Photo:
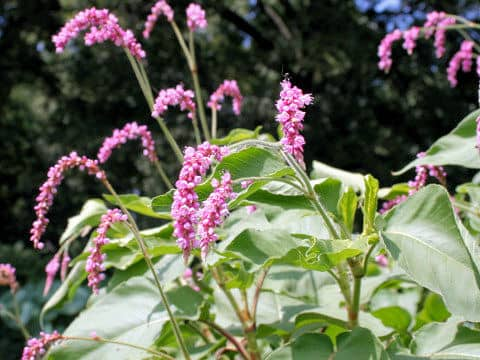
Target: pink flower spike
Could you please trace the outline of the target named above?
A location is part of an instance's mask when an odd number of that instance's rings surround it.
[[[413,26],[413,27],[404,32],[403,35],[404,40],[403,47],[407,52],[410,55],[412,55],[414,48],[415,50],[416,45],[416,41],[418,37],[420,32],[420,28],[416,26]]]
[[[88,29],[88,31],[85,35],[84,40],[86,45],[90,46],[97,43],[101,43],[108,40],[119,46],[126,48],[135,57],[139,59],[145,57],[145,53],[133,34],[131,30],[125,30],[118,24],[118,20],[116,16],[112,14],[106,9],[97,9],[94,7],[84,10],[75,15],[75,17],[68,21],[60,31],[52,37],[57,53],[63,52],[68,42],[79,35],[80,32]]]
[[[457,74],[461,67],[464,72],[471,71],[473,55],[473,50],[474,42],[466,40],[462,42],[460,49],[452,58],[449,63],[447,70],[448,79],[450,83],[451,87],[457,86],[458,82],[457,78]]]
[[[104,273],[105,269],[104,260],[105,262],[106,255],[102,253],[102,247],[108,243],[107,232],[115,222],[124,222],[128,220],[128,216],[124,214],[118,209],[110,209],[101,218],[100,224],[97,229],[97,235],[93,240],[93,247],[91,250],[87,260],[85,269],[88,274],[88,286],[91,287],[94,294],[98,294],[100,282],[105,279]]]
[[[387,256],[383,254],[380,254],[375,257],[375,262],[381,267],[387,267],[389,263]]]
[[[28,340],[27,344],[28,345],[24,347],[21,360],[35,360],[43,358],[47,350],[48,346],[57,341],[63,339],[63,336],[56,331],[55,330],[52,334],[48,334],[43,332],[40,333],[40,338],[32,338]]]
[[[60,275],[61,276],[61,280],[64,281],[67,275],[68,269],[71,259],[68,254],[67,252],[64,252],[62,259]]]
[[[188,118],[193,119],[196,110],[196,106],[193,100],[194,98],[194,92],[191,90],[185,90],[182,84],[178,84],[175,88],[161,89],[156,99],[151,116],[155,118],[162,116],[169,106],[174,106],[179,105],[182,112],[188,110]]]
[[[312,94],[304,94],[302,90],[297,87],[292,85],[290,81],[284,80],[281,84],[282,89],[280,93],[280,99],[276,101],[276,106],[278,113],[276,116],[276,121],[280,123],[282,127],[283,137],[281,140],[285,151],[293,155],[302,166],[304,166],[303,155],[303,147],[305,143],[304,137],[300,133],[303,128],[303,123],[305,112],[301,110],[306,106],[311,104],[313,100]]]
[[[436,51],[436,56],[437,58],[441,58],[445,53],[446,31],[448,31],[444,28],[451,25],[454,25],[456,21],[454,18],[450,17],[445,17],[444,19],[440,20],[436,29],[435,33],[435,37],[434,44]]]
[[[40,240],[49,222],[46,216],[53,202],[58,187],[63,180],[65,171],[74,168],[87,171],[89,175],[95,175],[96,179],[104,180],[106,177],[104,171],[99,168],[97,160],[92,160],[84,156],[79,156],[76,152],[72,152],[68,156],[64,156],[58,160],[56,164],[49,169],[46,182],[41,186],[39,194],[36,198],[36,205],[34,208],[37,218],[33,223],[30,232],[31,236],[30,239],[33,243],[34,247],[38,249],[43,249],[44,245]]]
[[[384,72],[388,73],[391,67],[393,62],[391,58],[392,53],[392,49],[393,43],[401,39],[402,37],[402,32],[397,29],[391,33],[387,34],[382,40],[378,48],[378,55],[379,59],[378,65],[379,69],[384,71]]]
[[[220,183],[217,179],[212,180],[213,191],[204,202],[201,209],[199,211],[199,222],[197,232],[200,243],[202,258],[205,259],[208,254],[211,245],[215,243],[218,239],[218,235],[215,233],[215,229],[220,226],[225,218],[229,213],[227,202],[235,197],[235,193],[233,191],[231,176],[229,172],[225,172],[222,176]]]
[[[437,24],[446,17],[446,13],[442,12],[433,11],[433,12],[428,13],[426,17],[427,19],[423,26],[425,30],[424,29],[425,37],[426,39],[430,38],[435,32]]]
[[[46,296],[49,292],[50,290],[54,280],[57,273],[60,268],[60,258],[59,260],[60,255],[56,254],[49,262],[46,266],[45,269],[46,275],[45,288],[44,286],[43,296]]]
[[[184,260],[187,261],[192,249],[198,247],[195,236],[196,227],[198,223],[198,210],[200,206],[197,193],[194,188],[202,182],[202,178],[207,172],[214,160],[220,161],[230,150],[226,147],[221,147],[204,142],[196,148],[190,147],[186,147],[184,151],[184,162],[177,181],[175,185],[176,189],[174,193],[171,213],[174,221],[174,235],[177,239],[177,243],[183,252]]]
[[[16,280],[16,269],[10,264],[1,264],[0,262],[0,286],[9,286],[12,294],[15,293],[19,286]]]
[[[216,90],[210,97],[208,105],[211,109],[221,110],[221,106],[220,103],[224,101],[225,96],[229,96],[233,98],[233,110],[236,115],[240,115],[243,99],[238,84],[236,80],[225,80]]]
[[[170,5],[164,0],[158,0],[155,4],[151,9],[151,11],[147,18],[144,26],[145,28],[143,32],[144,38],[148,39],[156,23],[159,16],[163,14],[169,22],[173,22],[174,12]]]
[[[150,161],[154,162],[157,158],[155,151],[155,144],[151,133],[145,125],[139,125],[135,122],[128,123],[121,129],[115,129],[112,136],[105,139],[98,153],[97,157],[100,163],[104,163],[108,160],[112,153],[113,149],[118,148],[129,140],[141,139],[143,148],[143,153]]]
[[[205,12],[200,5],[194,3],[190,3],[186,10],[187,20],[187,24],[190,30],[190,31],[194,32],[198,29],[205,29],[208,25],[205,14]]]

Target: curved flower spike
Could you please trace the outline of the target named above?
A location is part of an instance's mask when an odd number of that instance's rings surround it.
[[[240,115],[243,99],[238,84],[236,80],[225,80],[210,97],[208,104],[209,107],[220,111],[221,107],[220,103],[224,101],[225,96],[229,96],[233,98],[233,110],[236,115]]]
[[[157,21],[159,16],[163,14],[169,22],[173,21],[174,13],[173,9],[170,6],[165,0],[158,0],[155,4],[151,9],[151,11],[146,20],[144,27],[143,35],[146,39],[150,37],[151,32],[153,29]]]

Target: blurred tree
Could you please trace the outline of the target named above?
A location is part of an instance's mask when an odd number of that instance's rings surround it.
[[[306,160],[317,159],[345,169],[373,173],[386,185],[396,180],[390,174],[438,137],[451,129],[464,115],[475,107],[477,80],[474,74],[461,75],[460,87],[451,91],[446,80],[446,63],[434,58],[431,44],[421,40],[413,56],[409,58],[400,46],[394,48],[394,67],[388,76],[376,68],[376,51],[380,39],[395,26],[408,27],[414,21],[421,21],[432,8],[431,2],[390,0],[324,0],[198,0],[208,11],[209,31],[197,35],[200,75],[206,98],[224,78],[236,78],[246,98],[242,116],[237,119],[226,105],[220,115],[221,133],[238,126],[251,128],[262,124],[268,132],[276,132],[274,101],[278,95],[280,79],[288,74],[296,84],[315,95],[315,104],[308,110],[305,133],[307,139]],[[124,26],[139,34],[152,3],[139,0],[3,0],[0,4],[0,126],[0,178],[0,220],[3,225],[3,244],[22,242],[28,246],[0,253],[0,262],[8,261],[19,267],[34,256],[29,249],[28,232],[34,216],[32,208],[37,189],[44,179],[47,169],[61,155],[73,150],[94,156],[103,138],[111,133],[112,129],[133,120],[150,125],[155,135],[159,156],[167,165],[169,174],[174,178],[179,168],[150,115],[122,50],[108,44],[86,48],[80,41],[73,42],[62,55],[55,55],[50,38],[74,13],[88,6],[111,8]],[[191,88],[191,82],[177,43],[168,24],[160,18],[149,41],[143,41],[148,54],[146,69],[156,90],[183,82]],[[42,278],[41,269],[52,252],[68,217],[74,215],[88,197],[97,196],[104,190],[93,179],[77,174],[68,178],[54,203],[46,239],[50,241],[38,266],[20,272],[21,280]],[[138,192],[153,196],[163,190],[160,181],[140,152],[138,144],[128,144],[125,150],[116,152],[107,166],[112,181],[120,192]],[[188,119],[174,110],[167,115],[167,122],[181,144],[192,143],[192,133]],[[476,18],[480,14],[475,1],[435,1],[435,8]],[[189,1],[173,1],[179,25],[184,23],[184,9]],[[452,36],[449,45],[449,56],[456,50],[459,40]]]

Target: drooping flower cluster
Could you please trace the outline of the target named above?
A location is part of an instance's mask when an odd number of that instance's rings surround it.
[[[186,10],[187,20],[187,24],[190,30],[190,31],[194,32],[198,29],[205,29],[208,25],[206,18],[205,12],[200,5],[194,3],[190,3]]]
[[[474,42],[466,40],[462,42],[460,50],[453,56],[449,63],[447,71],[449,81],[451,86],[454,87],[458,84],[457,75],[458,71],[462,68],[463,72],[470,72],[472,67],[473,60],[473,52]]]
[[[151,9],[151,11],[146,20],[143,33],[144,38],[149,38],[150,35],[157,21],[159,16],[164,15],[170,23],[172,20],[173,22],[174,12],[170,5],[164,0],[158,0],[155,4]]]
[[[45,296],[47,295],[53,284],[54,279],[57,273],[60,268],[60,258],[59,260],[60,255],[56,254],[47,264],[45,268],[46,275],[46,279],[43,294]]]
[[[415,167],[416,175],[414,180],[409,181],[408,184],[409,190],[407,195],[400,195],[391,200],[384,202],[380,211],[380,213],[384,213],[392,208],[397,205],[403,202],[410,196],[414,194],[424,187],[427,181],[428,176],[433,177],[438,181],[441,185],[446,186],[446,180],[447,174],[442,166],[428,165],[419,165]],[[426,153],[425,152],[421,152],[417,154],[417,158],[421,158],[425,157]]]
[[[378,48],[378,55],[379,57],[378,68],[388,73],[393,63],[391,55],[392,55],[392,48],[394,43],[402,38],[402,32],[397,29],[391,33],[387,34],[382,40]]]
[[[208,105],[211,109],[221,110],[221,106],[220,103],[224,101],[225,96],[229,96],[233,98],[233,110],[236,115],[240,115],[243,99],[238,84],[236,80],[226,80],[211,94]]]
[[[415,50],[416,45],[416,41],[420,33],[420,28],[416,26],[414,26],[409,29],[403,33],[404,43],[403,42],[403,47],[407,52],[410,55],[412,55],[414,48]]]
[[[16,269],[10,264],[0,264],[0,286],[9,286],[12,293],[15,293],[19,286],[16,280]]]
[[[87,260],[85,269],[88,274],[88,286],[91,287],[94,294],[98,294],[100,282],[105,279],[105,267],[104,263],[106,256],[102,251],[102,247],[108,243],[107,232],[114,223],[127,221],[127,215],[123,214],[119,209],[109,209],[101,218],[100,224],[97,229],[97,235],[93,240],[93,247],[91,250]]]
[[[126,143],[128,140],[141,139],[143,148],[143,153],[150,161],[154,162],[157,158],[155,151],[155,144],[151,134],[146,125],[139,125],[135,122],[128,123],[121,129],[115,129],[112,136],[105,139],[98,153],[97,157],[100,163],[104,163],[108,160],[112,153],[113,149],[117,148]]]
[[[81,31],[86,30],[90,30],[84,35],[85,44],[88,46],[98,43],[102,43],[108,40],[113,42],[117,46],[121,46],[129,50],[132,55],[140,59],[146,55],[140,44],[136,39],[131,30],[125,30],[119,25],[117,17],[109,12],[107,9],[97,9],[94,7],[81,11],[75,17],[68,21],[60,31],[52,37],[57,53],[63,52],[68,42],[72,39],[78,36]]]
[[[203,177],[210,167],[213,160],[220,161],[224,156],[228,154],[228,148],[209,144],[210,143],[206,142],[196,148],[190,147],[186,147],[184,151],[184,162],[177,181],[175,185],[176,189],[174,194],[171,213],[174,221],[174,234],[177,238],[177,243],[184,253],[184,258],[187,259],[192,249],[199,247],[199,243],[196,239],[196,230],[199,219],[197,214],[200,206],[197,193],[195,191],[195,187],[201,183]]]
[[[28,340],[27,345],[23,350],[22,360],[36,360],[41,359],[46,352],[49,345],[59,340],[63,339],[63,336],[56,331],[51,334],[40,332],[40,338],[32,338]]]
[[[280,99],[276,101],[276,106],[278,113],[276,116],[276,121],[282,125],[283,137],[281,140],[285,151],[293,155],[298,160],[300,164],[304,165],[303,156],[303,147],[305,143],[304,137],[300,133],[303,128],[303,123],[305,112],[301,110],[307,105],[311,104],[313,100],[312,94],[304,94],[302,90],[295,86],[293,86],[289,80],[284,80],[281,84],[282,89],[280,93]]]
[[[214,179],[212,181],[213,191],[203,203],[202,207],[199,211],[198,215],[200,219],[199,222],[197,232],[199,238],[202,258],[206,258],[211,244],[214,244],[218,239],[215,229],[222,224],[224,219],[229,213],[227,202],[235,197],[235,193],[233,191],[232,180],[229,172],[225,172],[222,176],[221,181]]]
[[[379,61],[378,68],[388,73],[392,65],[392,60],[391,56],[393,43],[399,40],[403,37],[404,41],[403,48],[411,55],[416,46],[416,40],[423,31],[426,40],[435,34],[434,44],[436,57],[441,58],[445,53],[446,32],[450,26],[455,25],[456,19],[443,12],[434,12],[427,14],[427,19],[422,28],[414,26],[403,32],[397,29],[386,35],[379,45],[378,50]],[[474,55],[473,51],[474,47],[474,43],[469,40],[463,41],[459,50],[451,59],[447,70],[448,80],[451,86],[454,87],[458,84],[457,77],[457,72],[461,69],[465,72],[470,72],[472,68]],[[480,78],[480,61],[477,56],[477,73]]]
[[[99,168],[97,160],[93,160],[83,156],[79,156],[76,152],[72,152],[68,156],[64,156],[52,167],[48,170],[47,181],[39,188],[40,192],[36,199],[36,205],[34,208],[37,218],[34,222],[30,231],[31,236],[30,239],[33,243],[34,247],[38,249],[42,249],[44,245],[40,240],[47,227],[49,221],[46,216],[51,206],[58,187],[61,183],[64,177],[64,172],[69,169],[78,168],[81,170],[85,170],[91,175],[95,175],[98,179],[102,180],[106,178],[104,171]]]
[[[174,106],[179,105],[182,111],[189,110],[188,117],[193,119],[195,113],[196,107],[194,101],[194,92],[191,90],[185,90],[182,84],[178,84],[175,88],[161,89],[155,101],[155,102],[151,116],[155,118],[160,116],[167,110],[169,106]]]

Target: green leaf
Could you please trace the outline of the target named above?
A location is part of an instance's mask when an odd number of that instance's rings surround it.
[[[439,294],[444,298],[447,308],[454,314],[462,316],[472,321],[480,321],[480,294],[479,281],[480,277],[479,266],[480,261],[478,245],[462,225],[458,222],[450,200],[449,195],[443,187],[436,185],[431,185],[421,190],[393,209],[385,217],[386,223],[382,233],[383,240],[392,257],[397,261],[399,266],[414,280],[421,285]]]
[[[378,197],[383,200],[391,200],[401,195],[407,195],[409,192],[410,188],[407,183],[400,183],[398,184],[394,184],[392,187],[388,188],[383,188],[379,189],[378,193]]]
[[[374,224],[376,215],[377,205],[377,195],[379,188],[379,183],[377,179],[370,175],[366,175],[364,179],[365,183],[365,191],[363,207],[363,234],[368,235],[375,232],[375,226]]]
[[[173,202],[173,195],[175,190],[171,188],[167,193],[157,196],[152,199],[151,205],[152,209],[154,212],[162,214],[162,213],[166,214],[170,214],[171,210],[171,206]]]
[[[468,115],[448,134],[437,140],[428,150],[425,157],[416,159],[394,174],[399,175],[418,165],[453,165],[462,166],[467,168],[480,169],[480,157],[476,148],[476,118],[480,115],[480,110],[476,110]]]
[[[355,192],[352,187],[348,187],[346,191],[343,194],[338,204],[338,212],[340,215],[342,221],[350,233],[353,231],[355,216],[358,204],[358,198]]]
[[[122,195],[119,195],[121,202],[127,209],[142,215],[155,218],[170,220],[171,218],[169,212],[165,212],[157,211],[152,210],[152,200],[147,197],[141,197],[135,194],[126,194]],[[115,205],[119,205],[117,201],[114,196],[107,194],[102,195],[106,200]]]
[[[228,145],[242,141],[252,139],[257,139],[263,126],[259,126],[253,131],[248,129],[240,128],[236,128],[230,131],[227,136],[222,138],[212,139],[210,143],[217,145]]]
[[[382,344],[379,339],[372,334],[370,330],[358,327],[349,333],[340,334],[337,340],[337,345],[338,349],[334,359],[337,360],[388,360],[389,356],[384,349]]]
[[[338,216],[338,210],[337,212],[338,205],[342,192],[342,183],[336,179],[328,178],[314,185],[314,190],[318,195],[321,201],[328,211]]]
[[[384,307],[372,312],[372,316],[373,315],[382,321],[385,326],[393,328],[400,332],[406,332],[411,322],[411,317],[408,311],[398,306],[392,306],[390,307]]]
[[[266,356],[265,360],[279,360],[283,359],[288,360],[309,360],[313,359],[322,360],[326,360],[330,359],[333,352],[333,345],[328,336],[323,334],[308,334],[308,333],[300,336],[291,343],[278,349]]]
[[[421,356],[426,356],[430,359],[480,359],[480,332],[468,328],[462,325],[459,319],[454,317],[443,323],[435,323],[427,324],[418,331],[413,334],[413,339],[410,348],[413,354]]]
[[[158,291],[149,273],[145,276],[133,277],[121,283],[108,293],[100,296],[90,307],[79,315],[70,325],[63,334],[70,336],[89,336],[94,330],[99,336],[107,339],[126,342],[145,347],[150,347],[160,333],[164,325],[168,320],[168,316],[164,307],[160,300]],[[113,344],[75,341],[65,341],[51,350],[48,359],[137,359],[144,358],[147,354],[141,350]],[[177,318],[186,319],[195,319],[198,315],[203,299],[201,295],[188,287],[182,287],[170,291],[167,295]]]
[[[107,208],[102,200],[98,199],[89,199],[83,206],[79,214],[73,217],[69,218],[67,227],[63,233],[60,238],[60,243],[62,243],[68,239],[74,236],[79,236],[83,231],[87,227],[93,227],[98,226],[101,216],[107,212]]]
[[[349,186],[353,188],[356,192],[363,192],[365,188],[364,185],[364,178],[362,174],[349,172],[336,168],[327,165],[318,161],[313,161],[313,169],[310,175],[312,179],[327,178],[331,178],[340,180],[345,186]]]
[[[433,293],[429,293],[425,299],[422,310],[418,313],[417,318],[417,322],[414,328],[419,328],[424,325],[431,322],[443,322],[447,320],[451,316],[450,312],[446,309],[445,305],[441,297],[437,294]]]

